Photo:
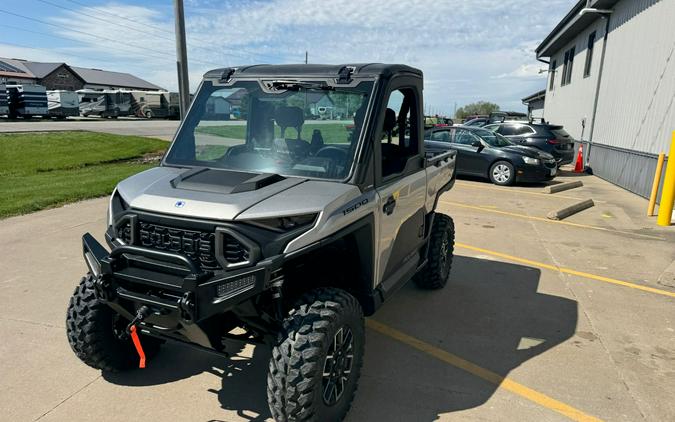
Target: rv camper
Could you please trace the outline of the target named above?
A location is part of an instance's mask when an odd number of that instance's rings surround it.
[[[169,114],[169,104],[162,91],[130,91],[133,103],[133,114],[138,117],[153,118],[166,118]]]
[[[175,92],[164,92],[163,95],[165,100],[168,104],[168,118],[173,119],[180,119],[180,106],[179,93]]]
[[[6,88],[4,84],[0,84],[0,116],[5,115],[7,115],[9,110],[8,108],[8,104],[7,93]]]
[[[70,116],[79,116],[80,111],[78,94],[74,91],[62,90],[52,90],[47,91],[48,111],[50,117],[63,118]]]
[[[48,116],[46,88],[44,86],[33,84],[17,84],[15,85],[7,85],[9,114],[10,118],[22,117],[25,118],[30,118],[34,116]]]
[[[212,95],[206,102],[206,109],[203,118],[205,120],[229,120],[231,111],[231,105],[225,97]]]
[[[107,90],[99,91],[88,89],[78,90],[80,113],[84,116],[95,116],[115,118],[122,116],[129,116],[133,114],[131,95],[129,91],[113,90]]]

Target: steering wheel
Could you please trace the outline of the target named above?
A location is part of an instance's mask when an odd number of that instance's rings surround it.
[[[318,157],[328,158],[337,161],[346,161],[348,154],[344,149],[334,146],[325,146],[318,150],[315,156]]]

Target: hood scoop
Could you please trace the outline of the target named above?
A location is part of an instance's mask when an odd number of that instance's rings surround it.
[[[255,173],[226,170],[217,170],[206,168],[194,168],[183,173],[171,180],[171,186],[178,189],[215,193],[224,194],[230,194],[254,191],[276,183],[285,180],[285,177],[272,173],[267,173],[259,174]]]

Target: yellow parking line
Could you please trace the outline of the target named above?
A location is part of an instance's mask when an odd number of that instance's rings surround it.
[[[539,262],[502,253],[461,243],[457,242],[454,246],[461,248],[502,258],[507,260],[526,264],[532,266],[589,279],[617,285],[670,297],[675,298],[675,292],[654,288],[633,283],[606,277],[583,272],[554,265]]]
[[[489,382],[542,406],[559,413],[575,421],[600,421],[600,419],[589,415],[571,406],[559,401],[510,379],[477,365],[458,356],[411,336],[373,319],[366,319],[366,326],[379,333],[412,347],[437,359]]]
[[[595,230],[604,231],[612,233],[620,233],[632,236],[656,240],[665,240],[660,237],[612,229],[608,228],[589,225],[549,219],[545,218],[510,212],[492,209],[481,206],[476,206],[450,201],[439,201],[440,203],[464,208],[477,210],[515,217],[533,220],[552,224],[556,224]]]
[[[552,194],[540,192],[531,192],[520,189],[508,188],[499,188],[491,186],[484,186],[459,182],[461,181],[455,181],[455,186],[474,189],[478,189],[491,190],[506,193],[515,193],[522,194],[535,195],[542,196],[555,199],[558,198],[562,199],[581,200],[582,198],[570,196],[566,196],[557,194]]]

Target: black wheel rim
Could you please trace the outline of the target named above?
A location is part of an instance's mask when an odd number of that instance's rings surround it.
[[[346,384],[347,384],[351,375],[353,360],[353,345],[354,341],[351,329],[347,326],[342,326],[335,334],[327,353],[324,365],[322,385],[323,385],[323,399],[325,403],[330,406],[338,402],[344,393]]]

